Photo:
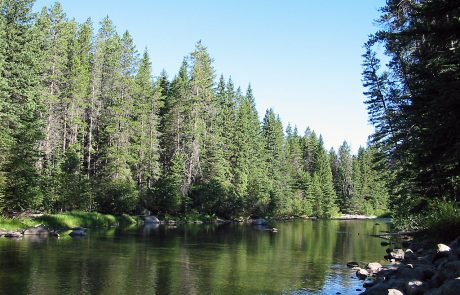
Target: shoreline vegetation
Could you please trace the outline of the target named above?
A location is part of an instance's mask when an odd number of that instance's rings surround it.
[[[153,218],[150,216],[133,216],[125,214],[119,215],[104,214],[95,212],[84,212],[77,211],[54,214],[22,214],[12,217],[0,217],[0,236],[4,235],[8,232],[16,232],[39,226],[44,226],[53,231],[63,231],[78,227],[87,228],[105,228],[135,224],[141,224],[148,223],[147,218]],[[176,217],[168,216],[163,216],[158,219],[158,223],[163,224],[182,224],[223,223],[254,223],[254,220],[263,224],[273,221],[306,220],[317,220],[317,217],[299,216],[288,216],[254,219],[246,218],[242,218],[235,220],[227,220],[208,215],[191,215],[187,216]],[[387,217],[343,214],[329,219],[332,220],[364,220],[385,219]]]

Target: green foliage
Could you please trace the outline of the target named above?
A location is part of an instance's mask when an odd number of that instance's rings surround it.
[[[133,211],[136,205],[138,198],[138,192],[135,185],[131,182],[126,180],[122,180],[116,179],[103,184],[99,184],[99,188],[96,195],[96,201],[99,211],[103,213],[111,213],[116,214],[129,213]]]
[[[367,149],[354,158],[346,144],[339,150],[339,156],[326,152],[321,138],[308,128],[303,136],[289,124],[285,132],[280,117],[270,108],[260,122],[251,86],[245,93],[229,79],[220,78],[216,84],[213,61],[206,48],[200,41],[184,60],[177,75],[170,81],[164,70],[158,78],[153,79],[150,58],[146,50],[139,58],[133,38],[127,31],[120,35],[109,17],[103,19],[96,34],[89,20],[81,24],[68,19],[59,2],[37,14],[31,12],[32,0],[0,1],[0,210],[5,211],[42,210],[48,212],[63,212],[77,210],[98,211],[116,214],[147,209],[158,214],[179,216],[202,215],[232,218],[275,215],[302,215],[331,217],[338,211],[337,204],[343,211],[368,213],[386,208],[385,182],[378,180]],[[77,218],[80,212],[64,218]]]
[[[434,199],[458,201],[460,196],[459,173],[460,154],[458,152],[460,129],[458,123],[460,108],[458,103],[460,79],[459,62],[460,57],[458,27],[459,12],[457,0],[403,1],[392,0],[386,2],[380,18],[381,30],[371,36],[365,46],[363,79],[367,97],[366,102],[370,118],[376,129],[372,140],[386,156],[387,166],[392,172],[392,193],[395,197],[393,202],[395,207],[411,205],[406,199],[416,199],[410,202]],[[376,52],[381,47],[389,60],[386,65],[382,65]]]
[[[422,202],[417,204],[419,211],[412,210],[408,211],[407,209],[403,208],[398,211],[394,219],[394,223],[400,229],[405,229],[423,231],[432,238],[437,238],[445,240],[453,239],[457,237],[460,226],[460,211],[457,204],[450,201],[433,200],[427,203]]]

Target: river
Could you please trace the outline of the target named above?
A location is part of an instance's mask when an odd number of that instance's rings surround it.
[[[306,221],[274,222],[268,226],[278,228],[277,234],[248,224],[212,224],[169,226],[165,225],[137,226],[104,230],[88,230],[87,236],[75,239],[63,235],[60,239],[50,238],[26,237],[20,240],[10,240],[0,237],[0,294],[220,294],[337,294],[357,294],[362,285],[351,270],[346,267],[346,261],[356,261],[363,263],[374,261],[382,262],[384,251],[379,239],[368,236],[388,229],[389,225],[383,220],[365,221],[310,220]]]

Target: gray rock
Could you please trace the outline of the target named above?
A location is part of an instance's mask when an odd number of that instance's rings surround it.
[[[389,253],[390,257],[396,260],[403,260],[405,256],[405,252],[401,249],[393,249],[393,251]]]
[[[356,276],[360,279],[364,279],[369,276],[369,272],[365,269],[360,269],[356,271]]]
[[[83,230],[74,230],[68,234],[72,237],[81,237],[86,235],[86,232]]]
[[[445,295],[458,295],[460,292],[460,277],[456,277],[458,278],[452,279],[444,283],[439,289],[439,293]]]
[[[144,223],[160,223],[160,220],[155,216],[146,216],[144,220]]]
[[[37,225],[37,226],[26,229],[23,234],[26,235],[42,235],[46,236],[50,234],[50,231],[46,226],[42,225]]]
[[[7,238],[19,238],[23,237],[23,234],[21,232],[13,231],[9,231],[11,232],[7,232],[4,236]]]
[[[372,272],[377,272],[382,269],[382,265],[381,264],[376,262],[371,262],[373,263],[368,263],[366,267],[368,269]]]
[[[386,294],[391,295],[404,295],[400,290],[396,289],[388,289],[388,293]]]
[[[435,285],[436,286],[440,286],[443,282],[456,278],[460,276],[460,261],[456,260],[457,261],[453,261],[445,263],[441,269],[435,274],[432,280],[434,281]]]

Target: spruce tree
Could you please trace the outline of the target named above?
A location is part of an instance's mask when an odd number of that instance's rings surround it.
[[[5,98],[2,111],[7,115],[2,118],[2,125],[5,124],[7,137],[5,157],[1,170],[5,178],[5,186],[1,206],[3,210],[25,210],[39,207],[41,200],[36,164],[39,155],[38,142],[42,138],[40,113],[43,109],[39,91],[39,46],[33,36],[33,22],[32,9],[33,1],[29,0],[14,1],[6,0],[1,2],[0,12],[4,21],[3,46],[4,59],[1,76],[4,80],[4,87],[3,94]]]

